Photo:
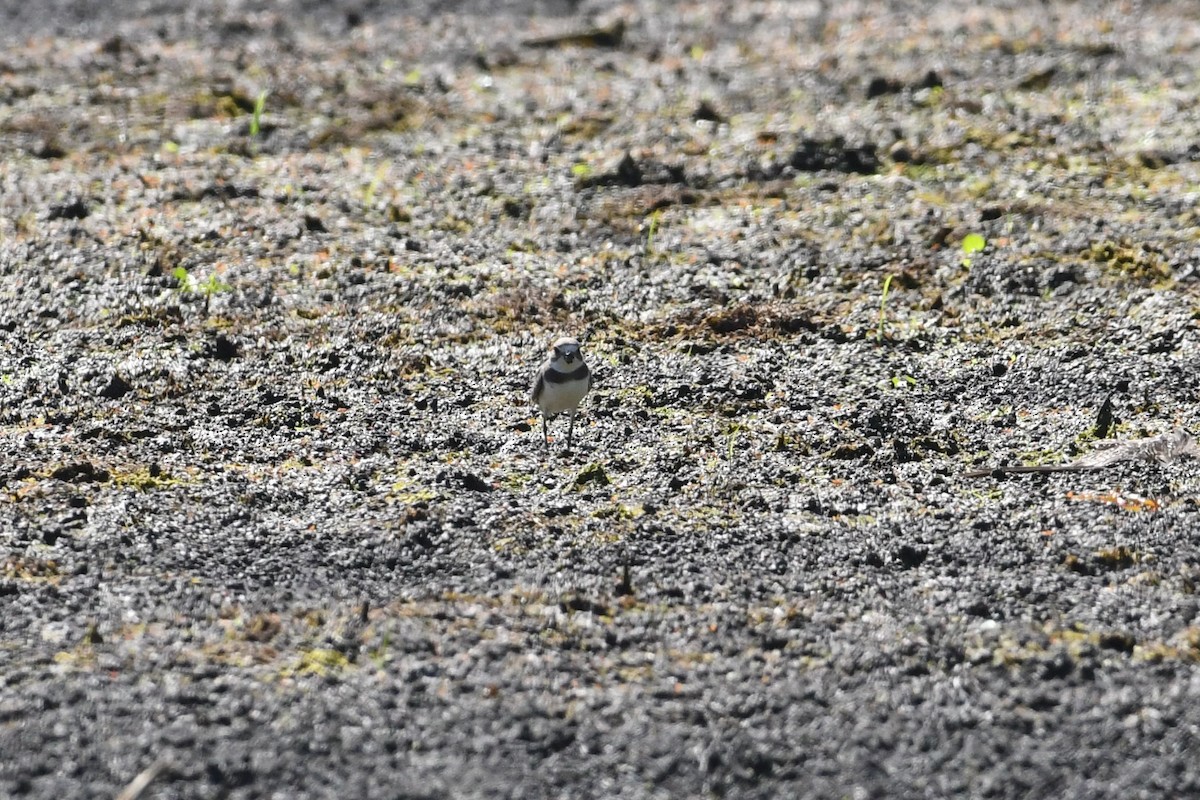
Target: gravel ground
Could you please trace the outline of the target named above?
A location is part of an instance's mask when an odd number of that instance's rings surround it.
[[[1200,226],[1200,14],[1187,2],[911,3],[397,3],[129,3],[110,8],[2,1],[0,24],[0,796],[52,798],[784,797],[1179,797],[1200,794],[1200,551],[1197,465],[1127,461],[1089,472],[963,474],[999,465],[1064,464],[1117,440],[1200,429]],[[568,453],[561,421],[547,450],[527,390],[547,344],[562,333],[579,336],[597,378]]]

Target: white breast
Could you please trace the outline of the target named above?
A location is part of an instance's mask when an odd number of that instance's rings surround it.
[[[589,382],[586,377],[582,379],[563,383],[553,383],[546,381],[538,401],[539,407],[546,415],[550,416],[564,412],[577,407],[589,389]]]

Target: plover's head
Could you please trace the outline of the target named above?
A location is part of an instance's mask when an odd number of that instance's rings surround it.
[[[553,343],[550,354],[551,366],[559,371],[569,371],[575,368],[576,364],[580,364],[584,361],[579,342],[574,337],[562,337]]]

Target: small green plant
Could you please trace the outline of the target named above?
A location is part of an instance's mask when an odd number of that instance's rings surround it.
[[[268,92],[265,90],[260,92],[255,101],[249,128],[249,133],[251,138],[256,138],[259,134],[261,130],[261,124]]]
[[[654,255],[654,240],[662,212],[660,208],[651,214],[647,229],[647,235],[644,250],[644,254],[649,257]]]
[[[726,462],[732,462],[734,457],[735,448],[735,444],[740,434],[746,430],[746,426],[739,423],[734,423],[728,427],[727,447]]]
[[[379,670],[383,670],[385,667],[389,658],[388,651],[390,644],[390,636],[386,631],[382,636],[380,646],[372,651],[368,654]]]
[[[972,260],[971,256],[975,253],[980,252],[985,248],[987,243],[985,238],[981,235],[977,233],[971,233],[964,237],[962,241],[961,248],[963,253],[962,264],[964,268],[970,268],[972,264]]]
[[[209,275],[208,279],[198,285],[198,291],[205,296],[205,312],[207,315],[212,296],[220,292],[230,291],[232,287],[219,279],[215,271]]]
[[[390,161],[384,161],[376,170],[369,184],[363,189],[362,198],[364,207],[371,207],[374,203],[377,191],[384,182],[390,169]]]
[[[171,273],[179,283],[178,290],[182,293],[196,293],[204,296],[204,313],[208,314],[212,298],[215,294],[231,290],[231,286],[220,280],[216,271],[212,272],[206,280],[199,282],[194,278],[184,266],[178,266]]]
[[[336,675],[351,667],[351,663],[345,655],[335,650],[327,648],[319,648],[300,652],[297,660],[290,666],[282,671],[285,677],[295,677],[308,675],[322,677]]]
[[[882,287],[877,332],[877,339],[881,340],[885,337],[886,317],[886,303],[894,276],[889,273],[884,279]]]

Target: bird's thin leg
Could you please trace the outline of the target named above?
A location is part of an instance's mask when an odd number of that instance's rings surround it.
[[[569,426],[567,444],[567,450],[569,451],[571,447],[573,435],[573,429],[576,411],[572,408],[569,412]]]
[[[542,416],[542,421],[544,444],[544,449],[548,448],[548,440],[547,421],[544,413]]]

